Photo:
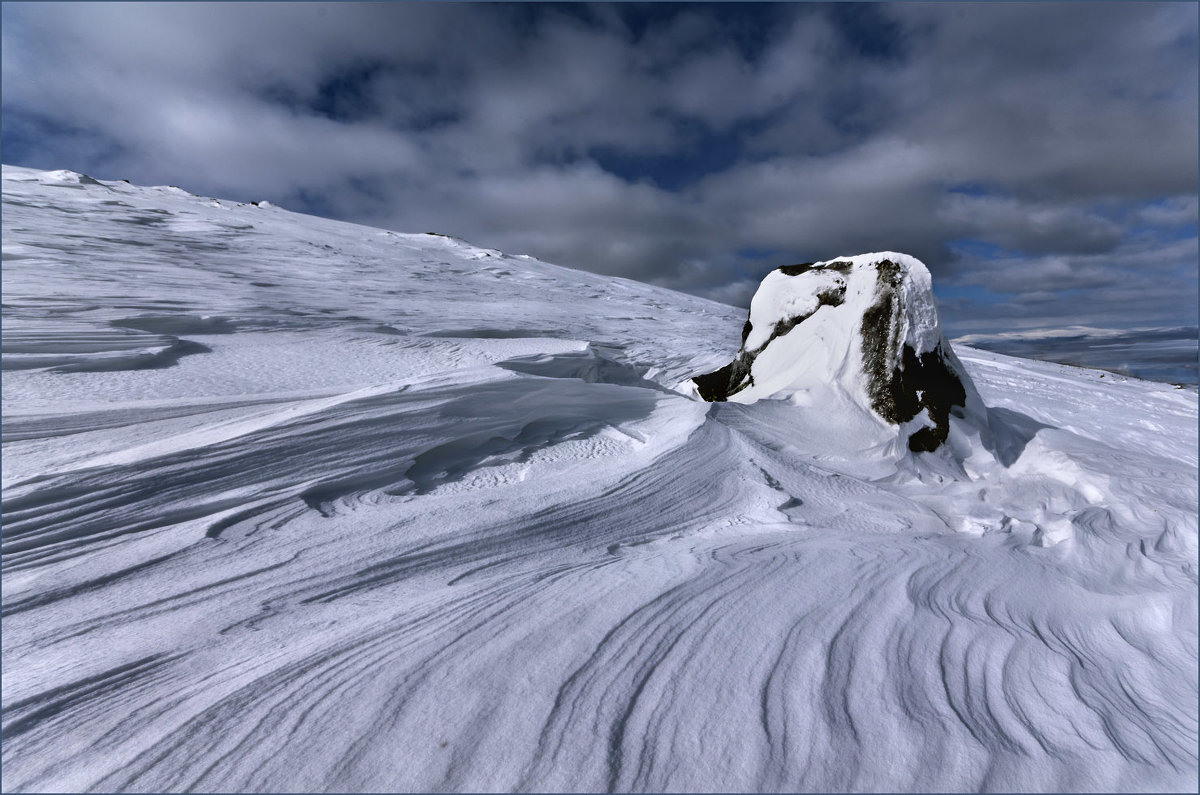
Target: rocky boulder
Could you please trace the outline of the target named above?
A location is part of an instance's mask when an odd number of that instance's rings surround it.
[[[937,449],[948,437],[951,416],[987,416],[973,385],[940,329],[929,272],[922,262],[906,254],[882,252],[778,268],[767,275],[754,295],[737,354],[726,367],[691,379],[700,398],[749,404],[761,399],[786,399],[800,405],[842,414],[859,414],[903,437],[910,452],[928,452]]]

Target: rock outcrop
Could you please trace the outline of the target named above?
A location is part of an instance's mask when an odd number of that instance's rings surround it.
[[[691,379],[704,400],[751,403],[764,398],[789,399],[798,404],[839,411],[854,407],[902,433],[911,452],[935,451],[948,437],[951,414],[985,413],[976,391],[940,329],[928,270],[919,260],[904,254],[882,252],[778,268],[767,275],[753,298],[738,353],[726,367]]]

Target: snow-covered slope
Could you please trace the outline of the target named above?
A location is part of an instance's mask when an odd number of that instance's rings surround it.
[[[738,310],[634,282],[604,278],[425,234],[399,234],[155,188],[5,167],[3,218],[3,788],[7,790],[477,790],[1193,790],[1197,787],[1197,398],[1191,390],[957,348],[997,430],[990,452],[977,436],[950,434],[958,469],[838,455],[819,416],[789,401],[706,403],[673,388],[728,361],[744,321]]]

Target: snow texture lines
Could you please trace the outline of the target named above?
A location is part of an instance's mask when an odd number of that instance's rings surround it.
[[[157,188],[4,167],[2,788],[6,791],[1121,791],[1197,789],[1196,392],[957,346],[955,352],[986,406],[968,424],[951,415],[945,444],[932,454],[865,443],[804,402],[706,403],[676,386],[727,361],[745,317],[732,308],[633,282],[582,273],[439,236],[387,232]]]

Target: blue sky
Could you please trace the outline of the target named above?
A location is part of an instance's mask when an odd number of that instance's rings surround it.
[[[788,4],[222,3],[3,3],[3,160],[18,165],[79,170],[98,178],[183,186],[192,192],[244,200],[266,199],[291,209],[406,231],[437,231],[574,267],[635,278],[744,306],[761,276],[778,265],[874,250],[911,252],[929,264],[950,334],[1073,325],[1119,328],[1197,324],[1198,6],[1193,3]]]

